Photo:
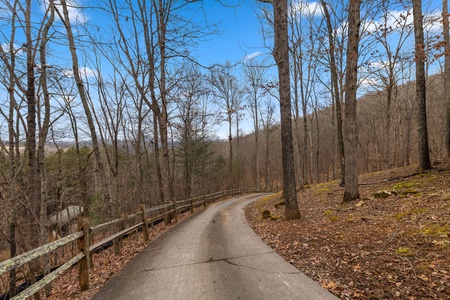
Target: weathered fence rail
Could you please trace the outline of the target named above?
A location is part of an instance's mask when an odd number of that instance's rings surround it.
[[[77,241],[77,249],[78,253],[73,257],[35,283],[10,299],[25,299],[33,295],[74,265],[78,263],[79,273],[79,283],[81,291],[85,290],[89,288],[89,268],[90,254],[108,244],[115,242],[119,242],[124,237],[142,228],[144,240],[149,241],[149,225],[162,220],[167,216],[174,214],[175,222],[177,222],[177,214],[189,211],[193,213],[195,208],[201,206],[206,207],[209,203],[214,202],[227,197],[237,195],[243,193],[253,193],[258,191],[255,189],[248,189],[244,190],[226,190],[194,198],[168,202],[164,204],[148,208],[141,205],[138,212],[105,223],[90,227],[86,219],[81,218],[78,223],[78,231],[67,236],[7,260],[0,263],[0,277],[13,269],[18,268],[27,263],[56,251],[57,249]],[[94,235],[99,235],[108,231],[114,231],[96,243],[92,243]]]

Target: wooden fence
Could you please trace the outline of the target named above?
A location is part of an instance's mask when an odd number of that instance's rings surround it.
[[[0,263],[0,276],[2,276],[12,269],[18,268],[23,265],[36,259],[50,254],[59,248],[68,245],[73,242],[77,242],[77,254],[41,279],[12,298],[10,300],[25,299],[33,295],[59,276],[65,271],[77,263],[79,271],[79,283],[81,291],[89,289],[89,276],[90,254],[100,249],[106,245],[113,243],[117,245],[116,254],[120,251],[119,241],[125,236],[129,235],[141,228],[145,242],[149,240],[148,225],[161,220],[168,216],[174,216],[176,223],[178,220],[178,213],[189,211],[193,213],[195,208],[201,206],[206,207],[208,204],[230,196],[234,196],[243,193],[253,193],[258,191],[255,189],[247,189],[245,190],[227,190],[190,199],[168,202],[162,205],[146,208],[142,204],[138,212],[97,226],[90,227],[86,218],[80,218],[77,223],[77,232],[71,234],[55,241],[9,259]],[[94,235],[99,235],[113,228],[113,233],[97,242],[92,244]]]

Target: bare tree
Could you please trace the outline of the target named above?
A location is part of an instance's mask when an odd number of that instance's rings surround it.
[[[393,2],[384,0],[379,3],[382,12],[380,24],[377,22],[376,29],[371,32],[371,36],[378,42],[384,51],[380,51],[380,62],[374,65],[378,67],[374,70],[374,74],[380,79],[386,94],[385,122],[384,126],[385,136],[383,153],[385,169],[392,168],[393,162],[391,151],[392,130],[391,122],[393,111],[392,103],[395,99],[395,92],[397,85],[399,69],[397,64],[401,58],[401,51],[412,33],[412,29],[409,22],[410,10],[398,15],[392,12],[393,6]],[[373,56],[376,58],[377,51],[372,51]],[[395,39],[391,39],[393,34],[397,35]]]
[[[260,163],[259,146],[259,131],[260,125],[259,119],[260,101],[264,93],[264,76],[267,70],[267,68],[262,64],[257,63],[252,59],[244,68],[244,78],[246,82],[247,86],[248,102],[250,110],[253,120],[254,134],[255,140],[255,176],[256,188],[259,190],[261,186]]]
[[[360,10],[361,0],[350,0],[349,4],[348,25],[348,33],[347,56],[346,69],[345,100],[344,140],[345,158],[345,187],[343,201],[348,202],[359,198],[358,177],[358,157],[357,116],[357,79],[358,53],[359,43],[360,37],[359,33],[360,25]]]
[[[228,61],[225,67],[217,67],[211,70],[210,81],[214,91],[213,92],[216,98],[221,100],[220,101],[216,101],[220,108],[224,110],[226,117],[225,117],[228,124],[229,157],[228,171],[229,180],[228,184],[230,188],[233,181],[233,143],[232,145],[233,138],[232,129],[233,121],[233,117],[240,107],[238,102],[241,92],[241,88],[237,79],[231,72],[232,66]]]
[[[271,147],[270,142],[270,136],[274,129],[275,123],[275,105],[269,98],[265,101],[263,106],[260,111],[262,127],[264,134],[264,146],[265,150],[264,155],[264,175],[265,191],[270,191],[271,185],[269,184],[270,180],[270,157],[271,155],[270,151]]]
[[[174,5],[173,1],[154,0],[152,1],[155,11],[157,31],[157,43],[160,53],[159,78],[160,104],[158,116],[160,134],[162,150],[162,162],[163,186],[166,199],[170,201],[173,199],[173,179],[171,175],[170,168],[169,146],[168,129],[168,92],[166,86],[166,66],[168,58],[166,50],[167,40],[167,28]]]
[[[126,84],[118,79],[118,76],[114,71],[112,75],[112,82],[107,82],[101,73],[100,66],[97,64],[95,78],[98,96],[97,98],[100,105],[100,109],[96,110],[90,96],[89,100],[93,115],[99,129],[100,140],[104,150],[103,152],[106,158],[106,164],[108,172],[107,177],[103,180],[108,180],[109,194],[117,197],[120,189],[119,184],[119,180],[120,166],[119,162],[120,150],[119,144],[121,139],[123,140],[124,133],[120,131],[123,127],[125,106],[128,98],[126,94]],[[124,211],[118,200],[114,205],[115,210],[114,215],[119,215]]]
[[[39,212],[39,202],[40,180],[38,176],[36,148],[37,150],[36,135],[37,130],[36,117],[36,109],[37,103],[36,99],[35,78],[35,51],[32,34],[31,11],[31,0],[27,0],[26,3],[25,19],[26,53],[26,70],[27,86],[26,91],[27,113],[27,125],[26,138],[28,166],[28,181],[27,196],[29,200],[31,215],[27,216],[31,220],[37,221],[37,216]],[[37,247],[39,241],[38,226],[31,221],[29,229],[29,239],[31,248]]]
[[[106,181],[105,170],[100,150],[100,146],[98,141],[97,132],[91,110],[89,104],[88,94],[81,74],[73,30],[69,14],[68,6],[66,0],[61,0],[62,14],[56,4],[54,5],[56,13],[57,13],[63,23],[66,30],[68,43],[69,43],[69,48],[72,60],[72,66],[73,76],[76,82],[77,87],[80,99],[81,100],[88,124],[94,155],[96,159],[96,163],[98,175],[98,179],[100,183],[100,187],[101,195],[105,203],[109,205],[108,211],[111,217],[114,217],[113,213],[114,213],[113,201],[109,192],[108,182]]]
[[[172,123],[174,124],[177,139],[179,144],[176,150],[177,160],[182,167],[183,183],[183,197],[187,199],[192,197],[194,193],[199,193],[194,188],[199,180],[198,177],[206,176],[205,164],[211,155],[210,144],[207,140],[209,114],[202,105],[202,101],[209,91],[205,83],[205,77],[196,67],[190,64],[180,66],[182,70],[179,77],[174,79],[176,83],[173,102],[176,104],[176,113],[173,117]]]
[[[445,143],[445,147],[446,151],[445,155],[448,160],[450,157],[450,50],[449,19],[448,4],[448,0],[442,0],[442,11],[443,25],[444,49],[445,60],[444,73],[444,94],[446,101],[445,100],[447,107],[446,114]]]
[[[261,2],[272,3],[274,12],[274,28],[275,42],[273,55],[278,67],[279,86],[281,125],[282,156],[283,174],[283,192],[286,204],[285,213],[286,220],[300,219],[300,213],[298,208],[296,188],[292,127],[292,120],[290,88],[289,55],[288,26],[288,11],[287,0],[264,1],[260,0]]]
[[[426,58],[423,25],[422,4],[422,0],[412,0],[413,8],[414,26],[415,48],[416,76],[416,93],[418,108],[418,143],[419,165],[419,170],[428,170],[432,168],[429,152],[426,105],[426,88],[425,65]]]
[[[338,78],[339,78],[338,73],[336,61],[336,54],[334,38],[333,33],[333,29],[329,12],[328,11],[328,7],[325,1],[321,0],[322,5],[327,26],[329,48],[328,50],[330,58],[331,84],[332,82],[332,94],[333,102],[336,108],[336,129],[337,133],[338,153],[338,161],[340,173],[339,179],[340,179],[339,183],[340,187],[345,185],[345,169],[344,146],[343,130],[342,125],[343,123],[342,118],[341,99]]]
[[[16,101],[16,85],[20,85],[20,81],[16,78],[16,51],[14,42],[16,33],[16,22],[19,22],[17,12],[19,5],[19,1],[15,1],[10,5],[10,10],[14,12],[11,16],[10,22],[11,26],[11,32],[9,44],[0,45],[0,55],[5,73],[1,81],[8,92],[9,108],[7,113],[0,109],[0,112],[7,121],[8,125],[8,146],[7,150],[9,162],[9,167],[8,182],[9,186],[7,195],[9,206],[9,222],[8,226],[9,234],[5,235],[9,245],[10,256],[13,257],[18,254],[18,236],[17,231],[19,214],[22,210],[20,205],[21,199],[19,191],[23,188],[20,187],[21,177],[21,162],[19,150],[19,121],[22,117],[19,108],[20,104]],[[17,275],[14,268],[9,273],[9,297],[11,298],[15,295]]]

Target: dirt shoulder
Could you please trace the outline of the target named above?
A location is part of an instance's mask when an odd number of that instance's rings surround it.
[[[335,182],[313,185],[300,191],[298,195],[302,219],[297,221],[287,221],[283,220],[284,206],[274,207],[280,200],[280,194],[272,195],[250,205],[246,209],[247,219],[254,230],[264,241],[289,262],[342,299],[450,299],[450,171],[437,170],[426,174],[415,174],[415,168],[404,168],[365,175],[360,177],[360,189],[361,199],[352,203],[342,204],[343,189]],[[269,210],[273,220],[261,218],[264,210]]]

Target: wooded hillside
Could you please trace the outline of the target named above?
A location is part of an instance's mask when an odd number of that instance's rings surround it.
[[[71,233],[76,217],[86,216],[93,226],[133,212],[142,204],[147,207],[224,190],[252,188],[268,191],[280,190],[288,180],[290,197],[308,184],[338,179],[343,186],[345,174],[352,174],[353,179],[344,186],[353,187],[357,198],[358,174],[418,164],[422,170],[429,154],[433,163],[448,159],[450,151],[450,92],[443,91],[450,86],[450,57],[447,2],[382,0],[298,1],[255,1],[254,12],[259,22],[261,50],[232,62],[225,56],[221,62],[204,64],[196,51],[220,31],[218,22],[209,22],[211,4],[217,4],[222,10],[244,8],[242,1],[226,5],[221,1],[93,1],[88,7],[77,1],[15,1],[0,1],[0,170],[0,258],[5,259],[45,244],[53,237]],[[30,277],[50,268],[47,262],[34,262],[23,273]],[[14,292],[18,277],[13,269],[4,284],[6,290]],[[295,151],[293,156],[281,156],[286,144]],[[426,86],[416,84],[419,78],[426,78]],[[63,215],[67,222],[53,221]]]

